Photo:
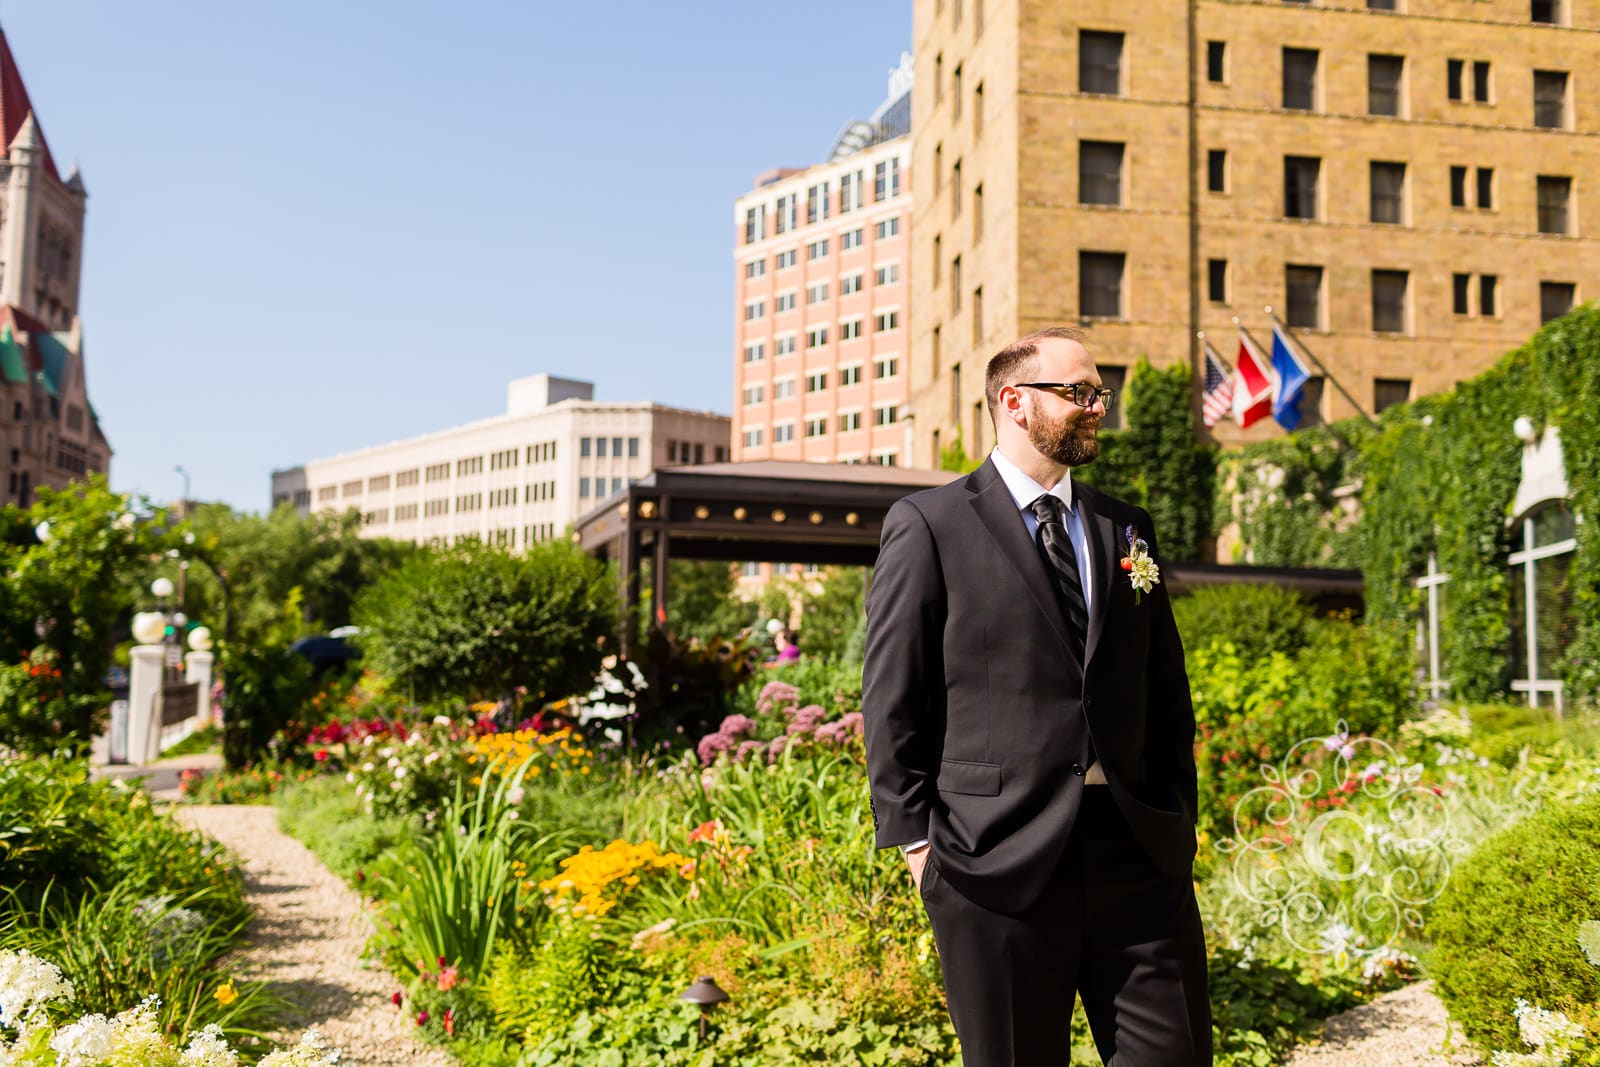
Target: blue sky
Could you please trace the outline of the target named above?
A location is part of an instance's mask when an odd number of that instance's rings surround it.
[[[79,163],[90,194],[81,303],[92,397],[114,449],[112,484],[166,501],[182,494],[181,464],[191,473],[193,496],[255,511],[267,507],[271,469],[500,413],[507,380],[543,371],[595,380],[599,399],[639,399],[728,413],[732,387],[732,202],[764,168],[819,162],[845,121],[872,112],[910,35],[909,2],[818,0],[800,7],[756,0],[597,3],[160,0],[0,0],[0,18],[59,166]]]

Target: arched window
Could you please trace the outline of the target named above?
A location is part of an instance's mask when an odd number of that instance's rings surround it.
[[[1576,550],[1576,526],[1573,514],[1563,500],[1521,516],[1513,533],[1513,550],[1508,559],[1510,565],[1513,690],[1526,694],[1530,706],[1553,705],[1559,715],[1564,701],[1558,669],[1572,641],[1575,625],[1572,601],[1571,573]]]

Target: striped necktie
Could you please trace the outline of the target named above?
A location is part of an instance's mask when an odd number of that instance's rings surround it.
[[[1087,629],[1087,610],[1075,550],[1064,523],[1061,500],[1048,492],[1036,499],[1031,506],[1038,523],[1038,544],[1062,601],[1066,621],[1081,657],[1086,643]]]

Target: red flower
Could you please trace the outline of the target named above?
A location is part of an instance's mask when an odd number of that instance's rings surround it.
[[[417,1013],[416,1020],[416,1025],[420,1027],[426,1024],[430,1017],[427,1011],[423,1010]]]
[[[329,757],[329,753],[324,749],[318,749],[314,754],[314,759],[318,762],[325,762]]]
[[[391,999],[392,1003],[397,1007],[402,1005],[404,997],[402,991],[397,991],[392,994]]]
[[[443,1019],[443,1025],[447,1035],[453,1036],[454,1030],[454,1015],[453,1008],[446,1009]]]

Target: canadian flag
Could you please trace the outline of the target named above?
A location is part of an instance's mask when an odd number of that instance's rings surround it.
[[[1239,335],[1239,347],[1236,361],[1233,406],[1235,418],[1241,428],[1246,428],[1272,413],[1272,404],[1275,388],[1271,362],[1242,328]]]

